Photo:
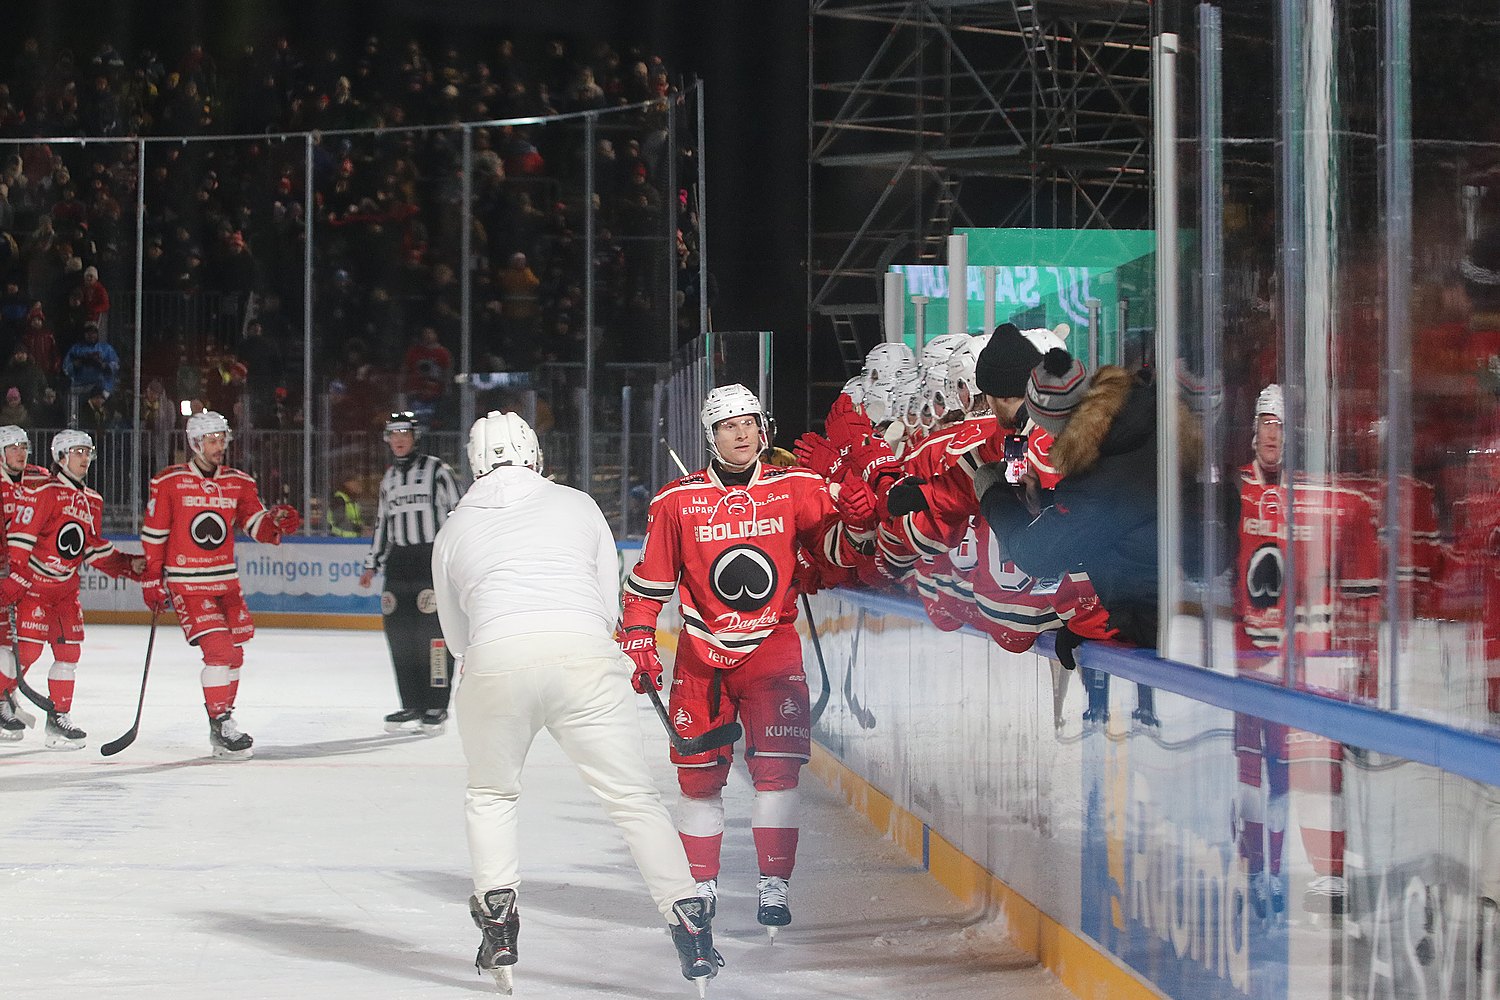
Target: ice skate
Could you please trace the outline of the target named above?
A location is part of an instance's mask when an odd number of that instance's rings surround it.
[[[781,927],[790,924],[791,916],[788,901],[788,880],[780,877],[763,875],[759,878],[758,889],[759,898],[757,916],[758,922],[767,928],[769,938],[773,944]]]
[[[1143,706],[1134,710],[1131,717],[1134,724],[1141,729],[1160,730],[1160,721],[1151,707]]]
[[[17,701],[17,692],[12,690],[4,700],[8,704],[10,712],[24,724],[25,728],[30,729],[35,728],[37,721],[36,717],[27,710],[24,705]]]
[[[471,897],[470,904],[471,917],[484,934],[475,959],[476,972],[492,974],[500,994],[511,995],[513,990],[512,968],[518,961],[517,942],[520,924],[515,889],[502,888],[486,891],[482,900],[477,894]]]
[[[7,742],[14,742],[22,740],[27,725],[18,715],[9,697],[0,700],[0,741]]]
[[[675,902],[672,909],[678,920],[670,929],[679,956],[683,977],[697,983],[700,998],[706,996],[707,983],[725,963],[713,946],[710,914],[704,899],[700,895]]]
[[[1257,919],[1264,921],[1269,917],[1271,911],[1269,878],[1266,872],[1260,871],[1250,875],[1249,882],[1249,898],[1252,909]]]
[[[402,709],[384,717],[384,728],[387,733],[417,732],[422,714],[416,710]]]
[[[224,759],[241,760],[253,757],[253,739],[239,729],[230,712],[226,712],[221,715],[210,719],[210,746],[214,757]]]
[[[707,917],[711,920],[716,914],[717,888],[717,877],[696,882],[697,895],[704,900]]]
[[[1327,914],[1336,915],[1344,913],[1347,890],[1345,879],[1341,876],[1325,875],[1314,878],[1308,885],[1304,893],[1304,909],[1310,914]]]
[[[46,726],[45,744],[47,748],[61,750],[77,750],[85,745],[86,733],[72,723],[68,713],[64,712],[49,716]]]
[[[1269,874],[1268,881],[1271,909],[1274,916],[1279,917],[1284,915],[1286,907],[1286,879],[1284,874]]]
[[[1082,717],[1084,733],[1097,732],[1103,730],[1108,724],[1109,716],[1107,708],[1098,708],[1090,707],[1084,711]]]
[[[443,709],[429,709],[422,714],[420,722],[420,733],[429,736],[439,736],[445,731],[448,712]]]

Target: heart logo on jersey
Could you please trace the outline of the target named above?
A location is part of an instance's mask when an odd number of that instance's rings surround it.
[[[774,561],[762,550],[750,545],[739,545],[726,550],[715,559],[710,569],[709,580],[711,589],[726,606],[736,611],[747,612],[763,608],[776,589],[778,575]]]
[[[217,513],[206,511],[198,514],[190,524],[190,535],[200,548],[215,549],[224,544],[228,537],[228,531],[224,521]]]

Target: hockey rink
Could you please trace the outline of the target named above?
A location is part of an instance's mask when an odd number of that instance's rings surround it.
[[[244,763],[210,758],[196,657],[174,625],[159,629],[140,736],[134,746],[107,760],[97,748],[128,730],[133,717],[147,638],[145,626],[91,626],[85,643],[72,718],[90,734],[86,750],[45,750],[39,725],[19,743],[0,744],[0,979],[5,996],[143,998],[417,998],[496,994],[471,965],[479,936],[466,911],[470,885],[463,825],[464,764],[455,725],[437,738],[384,734],[380,717],[398,707],[389,661],[380,632],[262,630],[248,647],[236,717],[256,741],[256,758]],[[754,865],[748,822],[750,787],[739,766],[726,793],[729,820],[715,938],[728,964],[708,990],[716,998],[884,996],[944,1000],[1069,997],[1050,974],[1007,944],[1002,926],[981,913],[968,912],[898,850],[808,776],[798,870],[792,885],[793,922],[772,946],[754,918]],[[517,997],[696,997],[619,837],[560,750],[542,733],[528,762],[522,804],[521,961],[514,973]],[[670,806],[676,794],[661,727],[642,698],[642,735]],[[30,678],[44,690],[46,654]]]

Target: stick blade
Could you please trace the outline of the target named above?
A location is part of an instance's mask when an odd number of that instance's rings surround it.
[[[684,756],[692,756],[733,745],[743,734],[742,726],[736,722],[731,722],[710,730],[691,739],[681,739],[677,746],[678,752]]]
[[[117,754],[130,746],[134,741],[138,733],[138,727],[133,727],[130,731],[120,737],[101,746],[100,751],[102,756],[107,757]]]

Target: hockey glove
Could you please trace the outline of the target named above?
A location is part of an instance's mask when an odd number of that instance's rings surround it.
[[[873,432],[873,426],[867,416],[848,406],[842,408],[836,403],[825,423],[826,436],[829,442],[837,449],[843,449],[860,443]],[[840,401],[847,403],[848,397],[840,395]]]
[[[890,447],[883,439],[877,437],[872,440],[853,449],[849,457],[848,464],[851,470],[862,480],[878,492],[882,491],[878,481],[884,478],[900,476],[900,462]]]
[[[892,486],[886,497],[887,508],[892,518],[900,517],[910,513],[929,510],[928,500],[920,487],[926,483],[925,479],[915,476],[908,476]]]
[[[19,599],[27,593],[29,588],[26,580],[18,575],[13,573],[0,581],[0,607],[8,607],[15,604]]]
[[[794,445],[794,451],[800,464],[816,472],[831,481],[837,480],[842,471],[843,459],[838,450],[823,437],[814,433],[810,432],[801,436]]]
[[[663,665],[657,650],[655,629],[644,626],[634,626],[624,630],[620,642],[622,650],[634,665],[631,681],[633,689],[640,694],[645,694],[648,685],[658,691],[662,688]]]
[[[834,495],[834,504],[841,520],[852,530],[858,532],[870,532],[877,526],[876,504],[874,492],[863,481],[850,477],[839,485]]]
[[[146,580],[142,585],[143,600],[147,608],[157,615],[165,612],[171,607],[171,598],[162,581],[158,580]]]
[[[301,523],[300,515],[296,509],[288,504],[277,504],[270,509],[268,515],[275,526],[282,535],[295,534],[300,527]]]

